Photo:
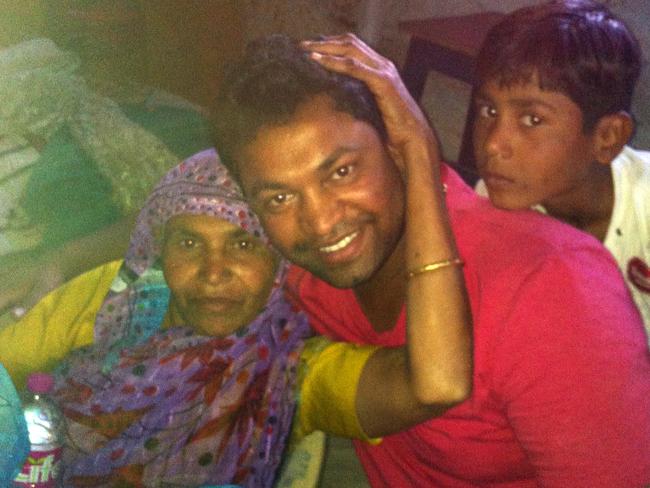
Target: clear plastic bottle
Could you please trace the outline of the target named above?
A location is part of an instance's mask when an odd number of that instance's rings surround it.
[[[30,452],[23,468],[14,481],[14,487],[51,488],[59,486],[61,467],[60,463],[62,451],[63,431],[63,417],[58,407],[48,396],[53,386],[53,377],[46,373],[34,373],[29,376],[27,383],[27,390],[22,399],[24,414],[29,434],[30,446]]]

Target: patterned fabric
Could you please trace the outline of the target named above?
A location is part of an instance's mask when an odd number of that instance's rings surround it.
[[[32,223],[23,208],[18,205],[16,196],[23,193],[28,181],[32,167],[39,157],[39,153],[31,146],[27,140],[19,136],[7,135],[0,137],[0,259],[6,255],[19,250],[28,250],[37,246],[43,236],[42,228]]]
[[[80,62],[75,54],[59,49],[50,39],[32,39],[0,50],[0,67],[3,75],[0,79],[0,133],[34,137],[46,142],[59,129],[67,123],[75,139],[97,164],[100,171],[112,183],[114,203],[125,213],[139,209],[143,203],[142,197],[148,194],[155,181],[177,162],[178,158],[157,137],[141,126],[129,120],[116,102],[93,91],[79,73]],[[138,167],[140,172],[137,178],[132,177],[132,169]]]
[[[199,336],[188,327],[160,328],[170,295],[160,269],[160,234],[167,220],[177,214],[205,214],[225,219],[267,242],[259,222],[243,200],[240,191],[212,151],[205,151],[185,161],[168,173],[149,198],[139,216],[126,259],[96,319],[94,345],[74,353],[57,373],[56,392],[68,421],[68,440],[65,452],[65,486],[193,486],[230,483],[253,487],[271,486],[281,458],[294,409],[295,373],[303,338],[308,334],[307,321],[284,300],[282,288],[286,265],[281,263],[267,306],[251,324],[226,338]]]
[[[41,229],[47,222],[29,220],[34,217],[26,212],[24,199],[28,199],[26,184],[33,169],[40,165],[50,165],[50,153],[39,159],[39,153],[64,129],[69,132],[77,150],[72,160],[66,160],[68,170],[73,174],[80,170],[78,165],[87,163],[84,156],[95,165],[100,176],[110,185],[109,201],[122,215],[138,211],[156,182],[187,153],[179,156],[160,138],[150,130],[130,119],[116,101],[95,91],[81,75],[79,58],[73,53],[61,50],[50,39],[30,39],[0,50],[0,137],[6,144],[0,144],[0,188],[2,192],[0,210],[0,255],[37,247],[48,234]],[[133,177],[133,168],[137,168],[137,177]],[[52,173],[61,176],[53,168]]]

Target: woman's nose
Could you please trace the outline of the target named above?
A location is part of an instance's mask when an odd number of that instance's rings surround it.
[[[211,283],[218,283],[222,281],[227,281],[233,277],[234,273],[233,274],[232,264],[228,258],[222,252],[206,251],[203,261],[203,267],[202,269],[204,278]]]

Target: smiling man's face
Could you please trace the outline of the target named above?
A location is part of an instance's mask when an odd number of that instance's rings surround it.
[[[343,288],[353,287],[368,280],[386,261],[394,251],[402,235],[404,218],[404,186],[400,175],[375,129],[370,125],[334,108],[331,97],[320,95],[300,106],[290,121],[282,125],[262,128],[252,142],[242,150],[238,162],[238,172],[243,189],[274,245],[285,257],[336,287]]]

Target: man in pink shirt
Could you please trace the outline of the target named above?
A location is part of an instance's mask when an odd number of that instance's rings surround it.
[[[282,51],[277,37],[255,45],[226,80],[217,106],[216,145],[225,163],[232,168],[276,248],[297,265],[290,277],[291,290],[319,333],[357,343],[397,346],[407,342],[410,310],[405,293],[421,287],[420,274],[439,273],[463,261],[465,282],[472,309],[474,328],[474,380],[471,398],[441,415],[388,436],[371,421],[361,425],[370,437],[386,435],[378,445],[357,442],[357,451],[373,487],[642,487],[650,484],[650,359],[642,322],[613,259],[595,239],[534,212],[503,212],[479,197],[449,168],[438,163],[437,145],[419,108],[407,93],[393,65],[348,34],[307,43]],[[405,244],[405,210],[418,186],[440,182],[446,187],[446,204],[460,259],[444,256],[426,266],[412,267],[413,249]],[[357,411],[381,416],[392,399],[372,405],[356,403]],[[433,181],[413,182],[413,168],[435,166]],[[416,257],[432,251],[417,248]]]

